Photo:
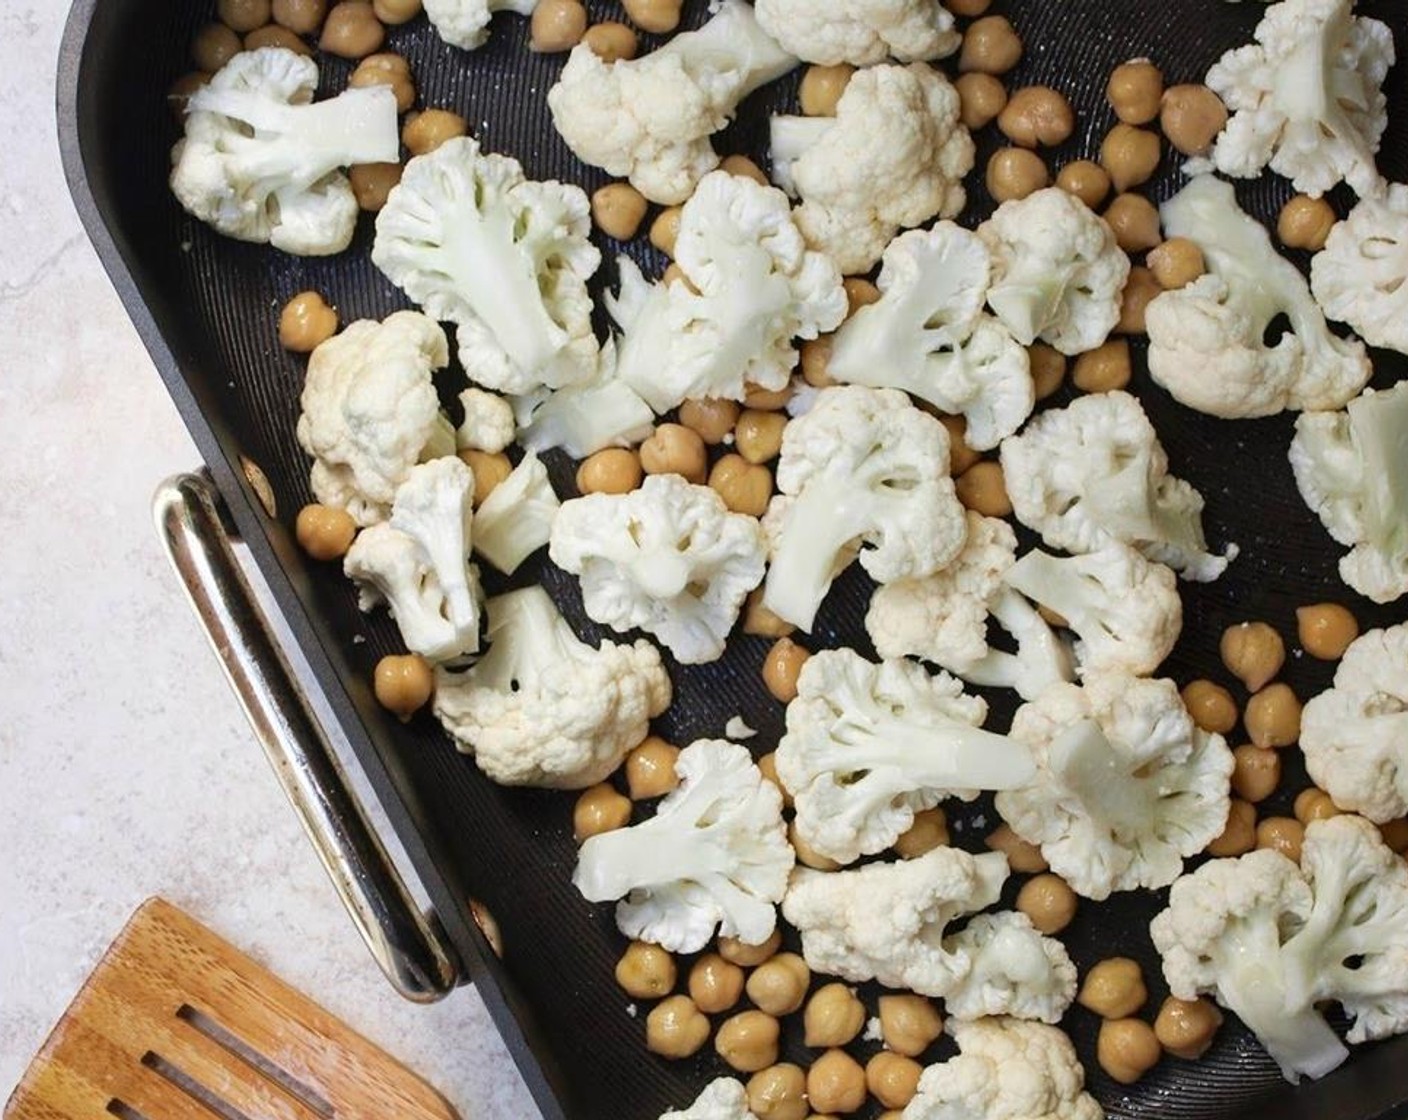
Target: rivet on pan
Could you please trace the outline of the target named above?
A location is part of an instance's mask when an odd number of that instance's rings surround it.
[[[265,473],[255,462],[241,454],[239,458],[244,475],[266,513],[271,519],[277,517],[277,504],[273,490]]]
[[[471,916],[497,957],[503,959],[503,946],[501,930],[496,920],[484,904],[472,898],[468,902]]]

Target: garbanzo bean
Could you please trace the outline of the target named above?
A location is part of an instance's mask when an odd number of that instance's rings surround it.
[[[985,844],[990,850],[1002,852],[1007,858],[1011,870],[1020,873],[1035,873],[1047,871],[1049,866],[1039,848],[1017,835],[1008,824],[1003,823],[985,838]]]
[[[576,473],[576,486],[580,494],[602,493],[619,495],[631,492],[640,486],[643,472],[636,451],[624,448],[606,448],[591,455],[581,462]]]
[[[1106,1019],[1120,1019],[1132,1015],[1147,1002],[1148,994],[1138,962],[1126,957],[1113,957],[1100,961],[1089,969],[1077,995],[1077,1000],[1082,1006]]]
[[[803,115],[815,117],[832,117],[836,115],[838,103],[855,71],[853,66],[843,63],[829,66],[813,65],[808,67],[802,77],[799,92],[800,107]]]
[[[848,317],[854,315],[860,308],[871,305],[880,301],[882,294],[876,285],[866,279],[858,277],[848,277],[843,280],[843,285],[848,301]]]
[[[1293,817],[1268,817],[1258,823],[1255,830],[1255,848],[1260,849],[1271,849],[1279,852],[1297,864],[1300,860],[1305,831],[1305,826]]]
[[[756,967],[777,953],[781,945],[781,933],[776,930],[763,942],[754,946],[736,938],[720,936],[717,941],[718,953],[726,960],[745,968]]]
[[[1133,374],[1128,342],[1122,338],[1109,340],[1095,349],[1076,356],[1071,378],[1074,385],[1083,392],[1092,393],[1106,392],[1126,388]]]
[[[512,472],[513,467],[511,462],[504,453],[489,453],[470,448],[457,451],[459,458],[469,466],[474,476],[474,487],[473,506],[477,509],[499,485],[503,483]]]
[[[842,1047],[850,1043],[861,1031],[866,1021],[866,1009],[853,990],[843,983],[833,982],[818,989],[807,1002],[803,1011],[804,1043],[812,1048]]]
[[[707,455],[704,444],[697,432],[680,424],[666,423],[658,425],[651,437],[641,444],[639,453],[643,470],[647,475],[664,474],[679,474],[692,483],[704,484],[707,472]]]
[[[327,0],[273,0],[271,7],[271,15],[274,22],[298,35],[312,35],[321,27],[327,12]]]
[[[384,656],[377,663],[374,673],[374,692],[379,703],[405,722],[428,702],[434,690],[434,677],[429,663],[418,654]]]
[[[793,1063],[779,1063],[756,1073],[747,1081],[746,1090],[749,1113],[761,1120],[806,1120],[810,1113],[806,1097],[806,1072]]]
[[[1359,635],[1359,625],[1354,615],[1341,604],[1327,602],[1297,608],[1298,639],[1302,648],[1313,657],[1323,660],[1337,660],[1343,656],[1348,647]]]
[[[718,399],[685,400],[679,411],[679,422],[696,432],[706,445],[714,446],[722,443],[733,430],[740,416],[740,407],[736,402]]]
[[[649,231],[649,240],[656,249],[668,256],[673,257],[679,230],[682,207],[673,206],[662,210],[653,221]]]
[[[961,415],[942,414],[938,418],[948,432],[950,451],[949,457],[950,473],[955,476],[963,474],[981,458],[980,454],[969,447],[966,441],[967,420]]]
[[[688,993],[700,1010],[708,1014],[718,1014],[730,1010],[738,1003],[744,989],[744,973],[742,968],[724,959],[716,953],[706,953],[697,959],[690,972],[688,980]]]
[[[784,809],[792,808],[792,798],[777,773],[775,752],[770,752],[757,759],[756,764],[764,779],[771,782],[778,790],[781,795]]]
[[[1300,792],[1295,799],[1293,811],[1295,818],[1303,824],[1340,815],[1340,811],[1326,792],[1318,788],[1312,787]]]
[[[1240,855],[1252,850],[1256,842],[1256,831],[1255,808],[1248,802],[1239,798],[1233,798],[1230,804],[1228,820],[1223,832],[1207,846],[1207,853],[1220,858]]]
[[[750,382],[745,383],[744,408],[767,411],[776,411],[784,409],[792,397],[793,388],[790,381],[780,388],[774,389],[767,389]]]
[[[372,4],[363,0],[343,0],[330,10],[324,22],[319,44],[324,51],[348,59],[359,59],[378,51],[384,43],[385,29],[376,17]]]
[[[1149,268],[1137,265],[1132,267],[1122,295],[1120,316],[1116,328],[1118,334],[1146,334],[1146,314],[1149,303],[1164,291]]]
[[[354,88],[382,85],[390,87],[396,97],[398,112],[404,113],[413,105],[416,95],[416,90],[407,59],[392,52],[381,52],[363,58],[349,78],[349,87]]]
[[[373,9],[378,19],[384,24],[391,26],[401,25],[415,18],[422,11],[422,0],[373,0]]]
[[[597,227],[610,237],[619,241],[627,241],[635,237],[643,221],[648,208],[648,202],[641,193],[628,183],[618,182],[603,186],[593,193],[591,200],[592,215]]]
[[[763,588],[758,588],[749,594],[745,603],[743,629],[746,634],[777,639],[795,633],[796,626],[782,619],[763,605]]]
[[[716,1033],[715,1048],[720,1057],[732,1068],[741,1072],[752,1073],[775,1064],[778,1058],[780,1027],[777,1019],[759,1010],[751,1009],[736,1014],[723,1022]]]
[[[629,794],[633,800],[643,800],[662,796],[674,790],[680,784],[675,766],[680,750],[657,735],[650,735],[628,754],[625,763],[625,772]]]
[[[882,1037],[886,1047],[893,1052],[908,1057],[919,1057],[942,1033],[944,1022],[930,1000],[917,994],[888,994],[880,996],[878,1003],[878,1015]]]
[[[759,464],[766,463],[777,457],[781,448],[783,433],[789,419],[785,413],[747,410],[740,415],[735,428],[735,446],[739,454],[750,463]]]
[[[1169,995],[1162,1005],[1154,1023],[1154,1033],[1164,1050],[1177,1057],[1187,1060],[1195,1060],[1206,1052],[1223,1020],[1222,1014],[1215,1004],[1203,997],[1189,1002]]]
[[[812,1108],[823,1114],[846,1114],[859,1110],[866,1102],[867,1088],[864,1070],[845,1050],[831,1049],[818,1057],[807,1073],[807,1095]]]
[[[793,848],[798,862],[815,870],[824,871],[834,871],[840,868],[840,864],[816,851],[798,834],[795,820],[788,825],[788,836],[789,842]]]
[[[1240,797],[1255,805],[1271,795],[1279,785],[1281,774],[1281,759],[1278,751],[1249,744],[1243,744],[1234,749],[1234,768],[1231,779],[1231,788]]]
[[[1057,174],[1056,185],[1079,199],[1093,210],[1100,206],[1108,196],[1111,188],[1110,176],[1102,166],[1091,160],[1077,160],[1063,166]]]
[[[1125,1018],[1104,1021],[1101,1026],[1097,1040],[1097,1062],[1114,1081],[1127,1085],[1135,1083],[1157,1064],[1161,1056],[1161,1048],[1153,1029],[1140,1019]]]
[[[576,802],[573,813],[574,835],[579,844],[593,836],[623,828],[629,823],[632,809],[631,801],[607,783],[600,783],[583,791]]]
[[[635,25],[648,32],[656,34],[662,34],[673,31],[680,23],[682,0],[623,0],[623,5],[628,17]]]
[[[1281,747],[1290,745],[1299,740],[1302,704],[1288,684],[1278,682],[1261,689],[1249,699],[1244,710],[1243,721],[1251,741],[1260,747]]]
[[[1408,848],[1408,818],[1400,817],[1380,824],[1378,827],[1385,844],[1396,854],[1403,854]]]
[[[750,463],[739,454],[731,453],[721,457],[713,466],[708,476],[708,485],[717,492],[731,512],[760,518],[766,512],[773,490],[772,472],[765,466]]]
[[[1210,150],[1215,139],[1227,123],[1227,110],[1220,98],[1206,86],[1197,83],[1172,86],[1164,92],[1160,110],[1160,126],[1165,136],[1176,150],[1187,156],[1204,155]]]
[[[391,192],[400,182],[404,169],[400,163],[388,162],[356,165],[348,169],[349,181],[360,210],[371,213],[379,212],[385,206]]]
[[[1007,89],[998,78],[990,74],[977,72],[959,75],[954,84],[960,98],[960,118],[965,127],[973,131],[983,128],[998,118],[1008,103]]]
[[[1001,518],[1012,514],[1012,505],[1005,487],[1005,481],[1001,465],[995,460],[985,460],[976,463],[955,480],[955,490],[960,501],[966,508],[987,516]]]
[[[608,64],[623,60],[629,60],[635,58],[638,51],[638,39],[635,31],[625,24],[617,21],[603,21],[587,29],[582,39],[595,54]]]
[[[1183,288],[1204,274],[1206,270],[1203,254],[1197,244],[1187,238],[1175,237],[1162,242],[1150,251],[1147,258],[1148,267],[1164,290],[1175,290]]]
[[[1022,42],[1009,20],[998,14],[977,19],[965,33],[959,59],[960,73],[977,72],[997,75],[1004,74],[1015,68],[1022,56]]]
[[[677,1060],[687,1058],[698,1052],[709,1038],[710,1022],[686,995],[675,995],[662,1000],[648,1014],[646,1024],[646,1043],[648,1050],[668,1059]]]
[[[1036,875],[1023,884],[1016,897],[1016,908],[1030,919],[1034,927],[1044,934],[1052,935],[1066,928],[1074,918],[1078,905],[1077,897],[1066,881],[1059,876],[1049,872]]]
[[[800,347],[800,356],[799,365],[804,380],[807,384],[817,388],[823,388],[836,384],[829,374],[828,367],[832,354],[833,336],[828,333],[815,339],[803,341]]]
[[[991,0],[948,0],[946,6],[951,13],[962,18],[975,18],[984,14],[991,5]]]
[[[1016,145],[1027,148],[1056,146],[1070,138],[1075,126],[1075,114],[1068,100],[1056,90],[1045,86],[1029,86],[1018,89],[1011,94],[997,118],[998,127],[1006,137]]]
[[[720,165],[720,169],[732,175],[749,179],[761,185],[766,186],[770,185],[767,177],[755,162],[749,157],[739,154],[733,154],[724,158]]]
[[[756,968],[747,979],[746,990],[749,997],[756,1006],[769,1014],[780,1017],[790,1014],[801,1008],[810,985],[811,973],[803,958],[794,953],[782,952]]]
[[[267,24],[271,16],[270,0],[220,0],[217,4],[217,17],[235,32],[245,33]]]
[[[780,702],[787,703],[797,696],[797,680],[803,666],[811,655],[808,650],[787,636],[778,640],[768,652],[762,670],[764,683],[770,693]]]
[[[985,181],[989,194],[998,203],[1025,198],[1048,185],[1050,181],[1049,171],[1040,156],[1026,148],[1001,148],[991,156],[986,169]]]
[[[298,353],[309,353],[337,332],[338,318],[336,311],[326,303],[320,293],[310,290],[301,292],[292,297],[281,311],[278,328],[280,344],[286,349]]]
[[[677,980],[677,967],[673,956],[661,946],[641,941],[631,941],[615,967],[615,980],[627,994],[637,999],[659,999],[673,991]]]
[[[950,840],[945,814],[941,806],[915,812],[913,825],[898,837],[894,844],[897,854],[904,859],[917,858],[941,846],[947,845]]]
[[[357,533],[357,526],[351,515],[344,510],[315,503],[311,503],[301,508],[295,521],[295,535],[301,547],[313,559],[325,562],[340,559],[345,555]]]
[[[887,1051],[882,1051],[871,1057],[865,1068],[866,1085],[871,1095],[884,1107],[894,1109],[903,1109],[915,1096],[923,1067],[913,1059]]]
[[[270,24],[250,32],[244,37],[243,50],[250,51],[271,47],[275,47],[289,50],[304,56],[311,56],[313,51],[310,45],[301,37],[288,29],[275,24]]]
[[[1138,194],[1126,193],[1117,195],[1106,209],[1103,216],[1110,226],[1121,249],[1130,254],[1140,253],[1154,248],[1161,242],[1160,220],[1158,211],[1148,199]]]
[[[588,13],[581,0],[540,0],[531,15],[529,45],[531,50],[538,53],[558,53],[570,50],[582,41],[587,29]]]
[[[1225,735],[1236,726],[1239,713],[1234,699],[1226,689],[1206,679],[1199,679],[1191,682],[1182,689],[1182,699],[1194,723],[1202,730]]]
[[[1036,399],[1040,401],[1052,395],[1059,390],[1065,379],[1067,366],[1067,358],[1048,344],[1037,342],[1027,348]]]
[[[1276,677],[1285,662],[1285,645],[1278,632],[1268,624],[1258,621],[1240,623],[1225,628],[1220,641],[1220,654],[1225,667],[1238,678],[1250,692],[1256,692]]]
[[[224,23],[214,22],[204,25],[196,34],[191,43],[191,57],[196,69],[210,73],[218,71],[236,54],[242,50],[241,38]]]
[[[1338,220],[1333,207],[1324,199],[1297,195],[1289,199],[1280,211],[1277,226],[1278,239],[1287,247],[1317,252],[1323,248],[1331,230]]]
[[[467,135],[468,128],[466,120],[458,114],[448,110],[431,108],[409,117],[402,127],[402,142],[412,156],[423,155],[435,150],[449,140]]]
[[[1163,90],[1163,74],[1149,59],[1135,59],[1120,65],[1113,70],[1107,84],[1106,96],[1118,119],[1130,125],[1142,125],[1151,122],[1159,115]]]

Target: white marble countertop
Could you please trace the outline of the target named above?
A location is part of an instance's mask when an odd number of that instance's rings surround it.
[[[0,618],[0,933],[0,1101],[4,1100],[101,952],[143,899],[157,893],[180,905],[427,1077],[471,1120],[538,1116],[477,995],[469,988],[430,1008],[406,1004],[387,985],[350,924],[241,715],[158,547],[149,516],[150,495],[163,476],[198,465],[198,456],[85,238],[63,184],[54,133],[54,64],[67,5],[56,0],[0,0],[0,256]]]

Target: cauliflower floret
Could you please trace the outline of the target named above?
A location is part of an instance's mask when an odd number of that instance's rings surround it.
[[[488,41],[490,20],[493,14],[500,11],[509,11],[524,16],[531,16],[539,0],[424,0],[424,10],[430,22],[442,40],[451,45],[472,51]]]
[[[956,89],[942,74],[921,62],[909,66],[881,65],[858,71],[850,80],[833,117],[773,117],[771,135],[773,180],[803,201],[795,217],[809,245],[828,254],[844,274],[869,271],[899,229],[919,226],[934,217],[951,218],[961,211],[967,198],[962,180],[973,167],[975,147],[967,130],[959,121],[960,103]]]
[[[1184,858],[1197,854],[1224,830],[1230,806],[1228,787],[1234,760],[1223,738],[1194,726],[1174,682],[1107,674],[1089,674],[1083,686],[1057,684],[1017,711],[1009,735],[1031,747],[1039,769],[1037,779],[1022,789],[997,794],[997,810],[1019,836],[1040,847],[1051,868],[1083,896],[1101,901],[1113,892],[1167,886],[1182,872]]]
[[[724,128],[745,96],[796,68],[798,60],[781,49],[760,27],[751,6],[741,0],[724,0],[717,13],[700,29],[674,36],[666,45],[635,59],[606,62],[585,42],[574,48],[559,79],[546,95],[556,128],[578,159],[628,180],[651,201],[667,205],[685,202],[702,177],[718,165],[719,159],[710,142],[712,134]]]
[[[1337,542],[1354,547],[1339,563],[1340,576],[1348,586],[1377,602],[1388,603],[1408,593],[1408,437],[1408,382],[1386,391],[1367,390],[1339,413],[1305,413],[1298,419],[1289,457],[1301,495]]]
[[[808,63],[830,66],[846,63],[858,67],[872,66],[893,57],[903,62],[926,61],[947,57],[957,51],[963,40],[952,15],[935,0],[757,0],[755,6],[759,24],[786,50]]]
[[[1209,273],[1184,288],[1159,294],[1146,308],[1150,376],[1183,404],[1208,414],[1228,418],[1265,416],[1287,409],[1339,409],[1365,385],[1373,370],[1362,343],[1333,335],[1302,274],[1276,251],[1265,228],[1239,208],[1232,185],[1209,175],[1196,178],[1161,208],[1165,236],[1191,239],[1201,249]],[[1283,314],[1292,328],[1271,347],[1264,342],[1269,326]]]
[[[970,801],[982,790],[1009,789],[1024,785],[1036,773],[1030,752],[1024,745],[980,728],[988,712],[984,700],[964,694],[960,683],[944,673],[931,677],[920,665],[899,659],[873,664],[850,649],[821,651],[806,661],[797,680],[798,695],[787,705],[787,731],[775,749],[777,775],[796,803],[795,827],[800,838],[824,856],[843,864],[888,849],[913,823],[915,814],[952,795]]]
[[[319,503],[346,510],[360,526],[371,525],[386,519],[396,490],[419,460],[453,452],[453,430],[441,411],[431,373],[449,363],[448,346],[443,330],[433,320],[414,312],[396,312],[381,323],[369,320],[355,322],[317,347],[309,359],[296,435],[302,448],[314,458],[309,484]]]
[[[593,494],[566,502],[557,515],[551,531],[550,559],[561,568],[580,577],[585,610],[592,619],[623,632],[637,627],[657,636],[684,665],[717,660],[746,595],[762,580],[766,559],[766,541],[757,519],[729,512],[716,491],[670,474],[649,476],[638,490],[623,495]]]
[[[1362,199],[1346,217],[1332,228],[1323,250],[1312,259],[1311,286],[1316,300],[1329,318],[1349,324],[1370,345],[1408,353],[1408,184],[1391,184],[1385,199]]]
[[[1031,550],[1006,571],[1005,583],[1027,598],[1056,613],[1077,636],[1075,651],[1081,674],[1115,671],[1138,677],[1153,673],[1172,651],[1181,631],[1183,613],[1175,573],[1165,565],[1148,561],[1133,547],[1116,542],[1084,555],[1061,559],[1039,550]]]
[[[438,669],[433,711],[461,751],[473,755],[479,768],[495,782],[505,785],[578,790],[604,780],[647,735],[649,720],[665,711],[671,701],[671,686],[657,650],[643,639],[628,646],[607,641],[596,650],[578,639],[542,588],[534,586],[491,599],[487,605],[489,651],[464,674]]]
[[[186,211],[224,235],[241,240],[268,244],[293,254],[313,256],[335,254],[347,248],[355,230],[360,207],[341,168],[364,163],[396,161],[400,149],[395,97],[387,86],[350,89],[329,100],[312,104],[319,73],[313,60],[286,49],[269,47],[237,54],[188,100],[184,138],[173,148],[170,187]]]
[[[1355,1044],[1408,1031],[1408,865],[1390,850],[1372,824],[1350,814],[1307,824],[1299,867],[1276,850],[1258,850],[1236,859],[1212,860],[1173,884],[1167,908],[1153,919],[1149,932],[1163,959],[1163,973],[1174,997],[1190,1000],[1208,992],[1252,1030],[1290,1082],[1324,1076],[1342,1063],[1349,1053],[1316,1006],[1323,1001],[1339,1001],[1353,1022],[1346,1041]]]
[[[691,1105],[681,1111],[667,1111],[658,1120],[759,1120],[749,1109],[746,1088],[735,1078],[720,1077],[711,1082]]]
[[[1130,270],[1129,258],[1121,251],[1107,222],[1068,192],[1056,187],[1040,190],[1022,199],[1004,202],[976,231],[989,248],[992,262],[992,283],[987,295],[988,305],[1021,344],[1028,345],[1040,338],[1064,354],[1073,355],[1094,349],[1104,342],[1119,320],[1122,292]]]
[[[956,1021],[947,1029],[960,1049],[960,1055],[928,1067],[920,1078],[917,1094],[904,1111],[904,1120],[1103,1120],[1105,1114],[1096,1100],[1084,1090],[1084,1070],[1069,1037],[1056,1027],[1008,1018],[986,1018],[970,1022]]]
[[[1353,0],[1285,0],[1269,7],[1255,31],[1256,43],[1228,52],[1209,70],[1205,83],[1222,98],[1233,115],[1211,152],[1211,160],[1222,173],[1239,178],[1256,178],[1267,166],[1290,179],[1296,191],[1318,197],[1343,180],[1364,197],[1379,197],[1385,188],[1374,161],[1387,121],[1387,102],[1381,86],[1395,56],[1392,30],[1379,20],[1352,16]]]
[[[1357,812],[1380,824],[1408,814],[1408,623],[1364,633],[1349,646],[1336,672],[1333,687],[1307,702],[1302,717],[1300,742],[1309,776],[1342,809]]]
[[[468,562],[471,550],[474,479],[471,469],[457,457],[448,456],[413,467],[395,493],[389,525],[416,543],[446,600],[448,620],[459,630],[478,629],[477,582],[470,576]]]
[[[512,398],[519,428],[518,440],[526,450],[538,452],[560,447],[573,459],[582,459],[608,446],[632,446],[645,440],[654,431],[655,413],[618,375],[617,351],[614,340],[608,340],[601,348],[596,371],[589,379],[554,390],[541,390]]]
[[[793,338],[813,338],[838,326],[847,313],[847,302],[840,273],[825,255],[807,249],[783,192],[719,170],[705,177],[683,209],[673,258],[690,283],[646,283],[635,263],[623,256],[618,262],[621,279],[620,295],[605,302],[623,333],[617,375],[657,412],[669,411],[686,399],[719,398],[742,400],[751,385],[774,391],[785,387],[798,358]]]
[[[971,971],[945,996],[945,1008],[951,1020],[972,1020],[1001,1015],[1058,1023],[1073,1001],[1077,988],[1077,970],[1061,942],[1037,932],[1026,914],[1011,911],[975,915],[962,930],[947,940],[951,950],[967,953],[972,959]]]
[[[1040,534],[1047,546],[1083,554],[1120,540],[1133,545],[1149,559],[1167,564],[1192,581],[1211,581],[1223,573],[1229,558],[1209,555],[1201,521],[1203,498],[1188,482],[1168,475],[1167,456],[1138,400],[1124,391],[1087,394],[1063,409],[1048,409],[1036,417],[1021,434],[1004,439],[1000,454],[1006,486],[1018,521]]]
[[[474,139],[462,136],[410,161],[377,218],[372,262],[430,315],[457,324],[458,352],[466,373],[483,386],[509,393],[524,393],[540,387],[553,388],[588,378],[596,368],[598,344],[591,327],[592,301],[586,285],[600,263],[600,252],[589,242],[590,210],[586,194],[577,186],[526,180],[517,160],[483,151]]]
[[[776,926],[776,906],[786,891],[794,860],[782,816],[781,793],[759,772],[746,748],[720,740],[699,740],[682,750],[675,763],[680,785],[662,800],[653,818],[635,826],[593,836],[581,846],[573,883],[590,902],[620,899],[616,912],[618,926],[626,936],[660,945],[675,953],[700,951],[718,933],[754,946],[768,940]]]
[[[941,846],[918,858],[890,863],[872,863],[850,871],[820,872],[798,867],[782,903],[783,915],[801,934],[803,956],[811,970],[858,983],[874,979],[885,986],[932,996],[944,996],[968,975],[973,963],[972,951],[943,937],[944,929],[959,917],[995,904],[1008,874],[1006,857],[996,852],[975,856],[956,848]]]
[[[535,454],[530,452],[481,504],[473,518],[474,549],[499,571],[512,575],[531,554],[549,542],[552,526],[561,506],[545,467]]]
[[[977,450],[989,450],[1018,430],[1032,412],[1035,400],[1028,353],[998,320],[982,315],[990,271],[989,253],[979,237],[946,220],[927,231],[914,230],[900,235],[886,248],[877,285],[883,294],[879,302],[860,308],[844,322],[833,338],[826,372],[837,382],[903,390],[946,413],[965,415],[965,443]]]
[[[516,432],[513,408],[509,402],[500,396],[475,388],[468,388],[458,395],[464,414],[464,420],[456,431],[456,450],[470,449],[496,455],[514,442]]]
[[[853,386],[824,389],[809,412],[787,424],[775,478],[782,497],[773,498],[775,535],[763,602],[770,611],[807,631],[837,572],[837,564],[859,540],[861,565],[879,582],[927,575],[943,567],[961,551],[968,526],[948,471],[948,435],[942,424],[913,406],[902,392]]]

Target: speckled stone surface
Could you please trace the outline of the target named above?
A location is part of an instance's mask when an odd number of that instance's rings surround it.
[[[163,476],[197,465],[197,455],[80,228],[63,183],[54,132],[53,71],[66,5],[62,0],[0,0],[0,313],[0,1100],[4,1099],[101,951],[144,897],[159,893],[192,913],[422,1073],[473,1120],[539,1116],[475,993],[467,989],[428,1009],[403,1002],[386,984],[349,923],[238,710],[158,548],[148,513],[150,494]]]

